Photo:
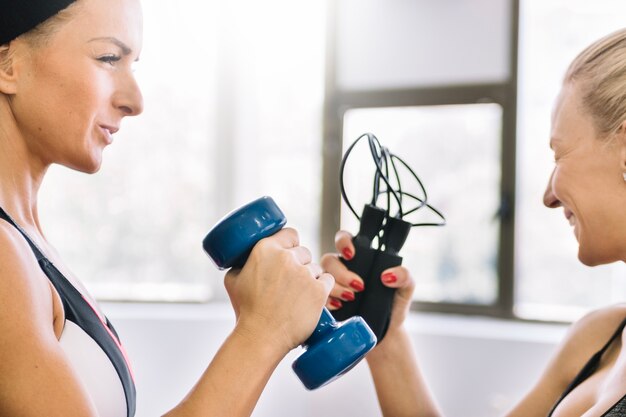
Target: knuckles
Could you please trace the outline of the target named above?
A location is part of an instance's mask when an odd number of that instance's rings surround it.
[[[282,229],[276,234],[282,234],[287,236],[290,242],[293,246],[294,247],[299,246],[300,243],[299,238],[299,234],[297,230],[293,228],[287,227]]]
[[[321,264],[324,269],[328,269],[327,267],[337,260],[337,254],[327,253],[321,257],[320,265]]]

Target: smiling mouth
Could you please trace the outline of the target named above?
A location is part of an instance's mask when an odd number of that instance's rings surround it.
[[[110,134],[112,134],[116,133],[119,129],[118,127],[105,125],[100,125],[101,128],[105,130],[109,131]]]
[[[106,139],[108,143],[112,143],[113,141],[113,137],[112,135],[116,133],[119,129],[120,128],[109,126],[103,125],[99,125],[100,129],[102,130],[105,135]]]

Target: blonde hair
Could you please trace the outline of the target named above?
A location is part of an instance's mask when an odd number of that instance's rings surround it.
[[[581,52],[570,65],[565,76],[564,83],[575,83],[582,94],[582,102],[584,109],[591,114],[597,133],[602,137],[606,137],[617,131],[626,119],[626,29],[621,29],[606,36],[593,43]]]

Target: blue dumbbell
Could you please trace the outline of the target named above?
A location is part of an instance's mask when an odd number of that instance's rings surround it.
[[[361,317],[355,316],[338,323],[326,308],[323,308],[321,316],[315,330],[302,346],[307,350],[292,363],[292,368],[308,390],[321,387],[347,372],[361,360],[376,344],[376,336]],[[286,218],[271,197],[262,197],[230,213],[212,228],[203,241],[203,248],[219,269],[234,267],[240,268],[244,265],[252,249],[257,242],[279,231],[286,223]]]

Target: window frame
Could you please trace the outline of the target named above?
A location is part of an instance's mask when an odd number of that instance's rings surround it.
[[[320,249],[322,253],[336,250],[332,244],[336,232],[340,226],[340,214],[341,200],[338,179],[342,155],[343,117],[349,109],[489,103],[499,104],[502,108],[500,208],[497,214],[500,220],[497,262],[497,294],[494,303],[483,305],[461,303],[414,301],[411,310],[420,311],[487,316],[510,319],[518,319],[514,313],[515,285],[514,279],[516,156],[517,98],[519,17],[520,0],[510,0],[510,13],[509,78],[502,83],[470,84],[402,89],[379,89],[352,91],[343,91],[336,83],[338,6],[337,2],[328,1],[327,25],[325,97],[323,115],[323,136],[322,140],[323,166],[320,241]]]

